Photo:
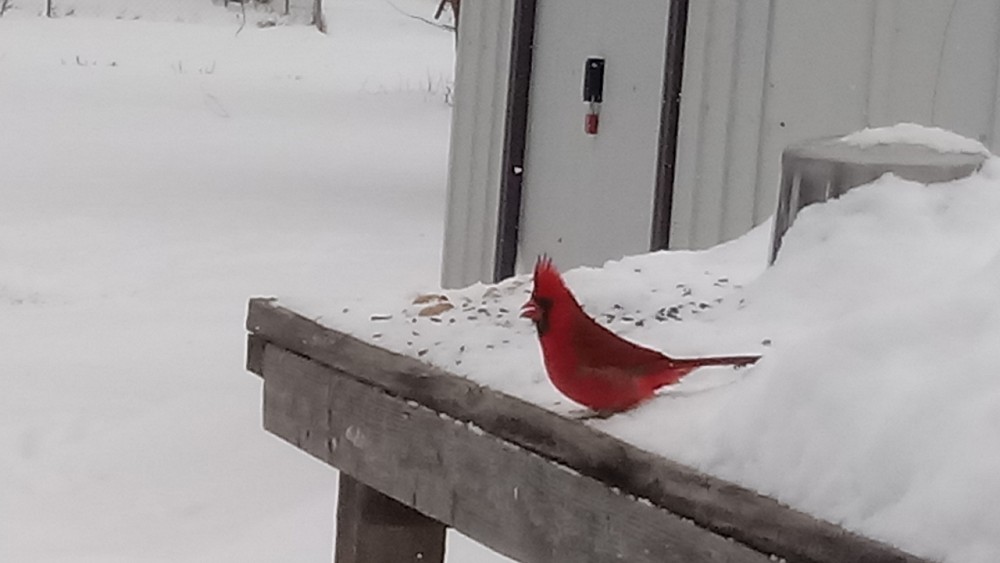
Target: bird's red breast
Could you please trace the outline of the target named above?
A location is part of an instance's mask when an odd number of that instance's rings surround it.
[[[547,374],[555,387],[569,398],[594,410],[602,412],[616,412],[628,409],[651,397],[659,387],[675,383],[698,367],[706,365],[743,365],[755,362],[759,356],[676,359],[624,339],[599,324],[584,312],[549,259],[542,256],[535,265],[532,296],[522,309],[522,316],[532,319],[537,329]]]

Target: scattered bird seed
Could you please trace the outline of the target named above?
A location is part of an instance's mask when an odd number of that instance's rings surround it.
[[[392,314],[373,314],[369,317],[371,321],[386,321],[392,319]]]
[[[454,308],[454,306],[450,303],[446,301],[424,307],[418,312],[418,316],[426,317],[439,315]]]

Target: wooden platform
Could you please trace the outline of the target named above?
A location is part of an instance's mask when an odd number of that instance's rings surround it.
[[[265,429],[343,472],[338,523],[337,562],[442,561],[445,526],[453,527],[479,542],[518,561],[593,563],[614,561],[676,563],[773,561],[772,556],[791,562],[824,563],[922,562],[926,561],[790,509],[769,498],[631,446],[593,428],[399,354],[395,354],[322,326],[267,299],[252,299],[249,304],[247,369],[263,378],[263,416]]]

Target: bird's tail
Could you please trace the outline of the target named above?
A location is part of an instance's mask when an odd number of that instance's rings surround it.
[[[762,357],[758,355],[748,355],[744,356],[732,356],[710,357],[683,359],[672,359],[676,366],[680,368],[688,368],[692,369],[700,367],[711,366],[741,366],[750,365],[758,361]]]
[[[743,366],[752,364],[759,360],[761,356],[733,356],[711,357],[681,359],[669,358],[668,366],[643,378],[643,383],[650,392],[665,386],[675,384],[697,368],[711,366]]]

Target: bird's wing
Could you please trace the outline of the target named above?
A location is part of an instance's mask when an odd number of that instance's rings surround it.
[[[581,365],[597,368],[611,367],[633,375],[641,375],[657,369],[671,362],[669,358],[658,352],[626,340],[600,325],[588,316],[583,316],[580,322],[574,324],[572,347],[577,353]]]

